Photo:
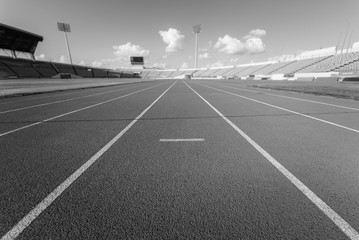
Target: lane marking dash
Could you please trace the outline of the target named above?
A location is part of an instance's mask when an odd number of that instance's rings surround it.
[[[201,138],[192,138],[188,139],[161,139],[158,141],[163,142],[196,142],[205,141],[205,139]]]

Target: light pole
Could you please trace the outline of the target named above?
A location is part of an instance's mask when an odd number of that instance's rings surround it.
[[[201,29],[201,25],[199,24],[194,26],[193,27],[193,31],[195,34],[195,68],[198,68],[198,34],[200,33]]]
[[[58,22],[57,25],[58,26],[58,30],[64,32],[66,45],[68,53],[69,58],[71,65],[73,65],[70,49],[67,36],[67,32],[71,32],[71,28],[69,24],[63,23]]]

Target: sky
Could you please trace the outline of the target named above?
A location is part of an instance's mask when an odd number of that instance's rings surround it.
[[[359,23],[358,18],[359,0],[190,0],[0,0],[0,22],[18,28],[35,33],[44,37],[44,41],[39,43],[35,56],[40,59],[63,62],[69,62],[63,33],[58,31],[56,22],[63,22],[71,24],[71,31],[68,35],[72,57],[75,64],[100,67],[117,68],[126,68],[130,66],[129,56],[145,56],[145,67],[174,68],[194,68],[195,36],[191,28],[197,24],[201,24],[202,30],[198,37],[199,47],[199,67],[214,67],[235,65],[279,59],[306,51],[336,46],[342,47],[344,38],[347,32],[345,47],[359,40]]]

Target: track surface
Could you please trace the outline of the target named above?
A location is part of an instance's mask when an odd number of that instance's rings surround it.
[[[179,80],[165,80],[128,85],[28,96],[0,100],[0,237],[27,239],[358,239],[359,219],[359,103],[355,101],[251,88],[240,82]],[[234,128],[236,127],[247,134],[249,138],[316,195],[309,197]],[[328,214],[314,203],[316,196],[333,211]],[[93,162],[84,168],[89,159]],[[56,189],[64,185],[61,191]]]

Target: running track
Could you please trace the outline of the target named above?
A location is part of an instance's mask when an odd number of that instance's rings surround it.
[[[356,101],[250,88],[241,82],[229,81],[164,80],[109,87],[35,95],[0,100],[0,239],[253,239],[359,239],[359,105]]]

